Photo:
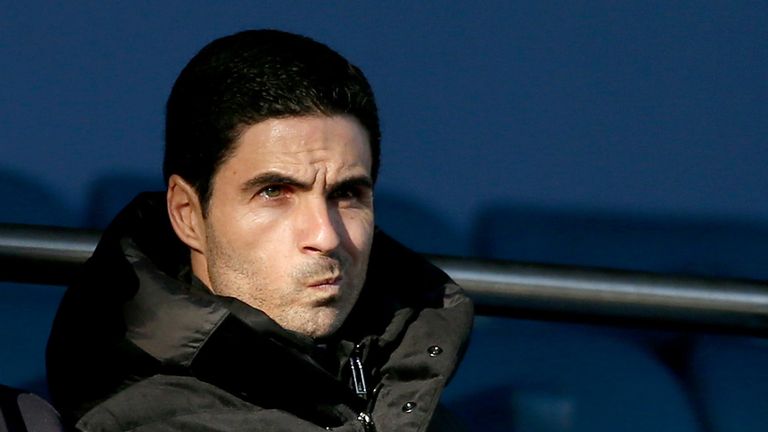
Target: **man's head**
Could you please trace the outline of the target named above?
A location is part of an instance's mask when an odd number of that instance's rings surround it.
[[[167,108],[164,172],[168,185],[168,211],[177,236],[190,247],[193,272],[217,294],[235,297],[261,310],[285,328],[314,337],[324,337],[337,330],[357,300],[365,278],[373,231],[373,186],[378,168],[380,130],[372,91],[361,71],[327,47],[304,37],[276,31],[249,31],[216,40],[201,50],[182,71],[170,95]]]
[[[325,45],[305,37],[275,30],[251,30],[218,39],[205,46],[184,68],[175,82],[167,104],[165,138],[166,144],[163,170],[166,184],[172,174],[178,174],[198,190],[204,210],[211,195],[211,182],[220,165],[230,154],[237,139],[246,127],[266,119],[296,116],[346,114],[356,118],[368,133],[373,160],[372,175],[375,181],[379,168],[380,129],[376,104],[372,90],[361,70]]]

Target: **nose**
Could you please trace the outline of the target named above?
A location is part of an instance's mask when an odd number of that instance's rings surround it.
[[[307,201],[301,210],[299,226],[300,236],[300,248],[304,253],[317,254],[327,254],[339,247],[341,241],[341,237],[339,233],[339,214],[328,203],[324,198],[318,198]]]

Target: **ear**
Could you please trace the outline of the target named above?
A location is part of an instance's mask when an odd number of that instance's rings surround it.
[[[206,241],[205,224],[203,219],[202,208],[196,191],[191,185],[178,175],[175,174],[170,176],[168,183],[167,196],[167,207],[170,221],[175,232],[179,239],[189,247],[194,252],[203,253],[206,248]]]

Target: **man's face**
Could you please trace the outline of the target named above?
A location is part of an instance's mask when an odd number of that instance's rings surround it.
[[[234,152],[222,165],[213,180],[212,193],[205,222],[205,243],[201,255],[203,270],[194,272],[217,294],[234,297],[264,312],[284,328],[314,337],[326,336],[338,329],[356,302],[364,283],[372,240],[374,222],[370,148],[367,133],[357,120],[348,116],[325,116],[317,115],[266,120],[246,128],[234,146]]]

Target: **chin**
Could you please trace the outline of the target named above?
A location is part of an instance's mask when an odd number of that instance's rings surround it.
[[[310,314],[305,315],[292,323],[280,324],[285,328],[300,334],[314,338],[322,338],[330,336],[340,328],[343,321],[339,315],[339,311],[334,308],[322,308],[326,310],[314,311]]]
[[[315,339],[319,339],[331,336],[341,325],[333,325],[319,326],[310,328],[306,327],[293,330],[296,332]]]
[[[341,326],[341,322],[337,322],[334,320],[333,322],[323,323],[309,330],[309,336],[315,338],[323,338],[328,337],[334,334]]]

